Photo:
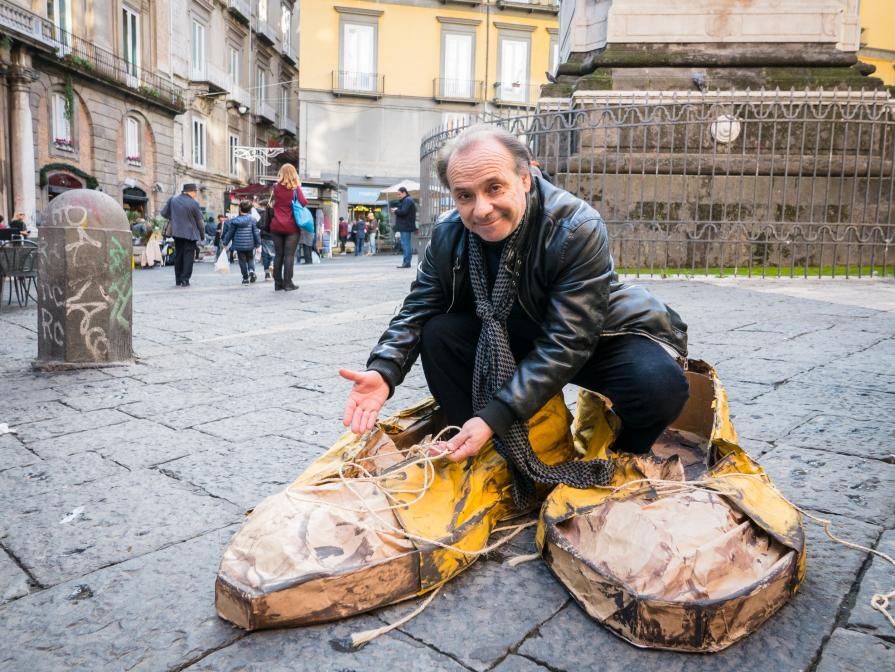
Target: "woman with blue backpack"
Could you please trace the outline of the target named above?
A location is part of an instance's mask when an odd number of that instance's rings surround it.
[[[222,245],[227,246],[232,242],[231,249],[236,251],[242,277],[242,284],[246,285],[256,281],[254,262],[255,249],[261,247],[261,237],[254,218],[251,213],[253,204],[247,200],[242,200],[239,205],[239,215],[227,221],[224,226],[224,231],[221,241]]]
[[[300,182],[296,169],[290,164],[284,164],[279,170],[271,198],[269,210],[270,217],[270,231],[275,247],[275,254],[273,271],[275,290],[291,291],[299,288],[292,281],[296,248],[300,237],[310,235],[298,228],[293,209],[293,201],[307,207],[307,201],[301,189]]]

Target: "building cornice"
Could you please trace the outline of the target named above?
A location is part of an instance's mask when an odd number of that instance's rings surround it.
[[[478,19],[468,19],[455,17],[439,16],[435,16],[439,23],[447,24],[471,26],[477,26],[483,22]]]
[[[495,28],[502,30],[510,30],[520,32],[535,32],[537,26],[522,24],[509,23],[498,21],[494,21],[493,24]]]
[[[371,9],[336,5],[334,7],[335,11],[341,14],[347,14],[380,17],[384,14],[384,10],[375,10]]]

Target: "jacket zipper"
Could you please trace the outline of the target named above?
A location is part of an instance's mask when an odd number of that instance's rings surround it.
[[[452,269],[452,279],[451,298],[451,302],[447,311],[449,313],[454,305],[455,299],[455,279],[456,273],[459,269],[460,264],[460,260],[459,255]]]

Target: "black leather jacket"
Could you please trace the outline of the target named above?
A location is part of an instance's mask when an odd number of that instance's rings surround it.
[[[544,336],[536,341],[534,349],[518,365],[515,375],[499,390],[496,399],[506,405],[516,418],[528,419],[573,377],[593,353],[599,338],[636,333],[669,346],[683,357],[687,351],[687,327],[678,314],[639,286],[620,283],[614,271],[605,224],[597,211],[583,201],[533,175],[526,239],[516,248],[525,255],[518,278],[518,301],[528,316],[543,328]],[[450,312],[476,312],[466,259],[468,233],[455,209],[436,225],[415,279],[399,313],[394,317],[370,355],[367,367],[380,372],[392,389],[401,382],[417,357],[422,327],[432,316]]]

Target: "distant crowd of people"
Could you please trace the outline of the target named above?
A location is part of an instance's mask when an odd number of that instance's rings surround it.
[[[229,218],[222,214],[207,227],[203,221],[203,215],[197,200],[198,185],[191,183],[184,184],[180,194],[169,199],[161,211],[161,216],[168,220],[164,235],[174,238],[174,259],[175,281],[177,287],[190,287],[194,260],[198,258],[199,242],[213,235],[216,259],[226,253],[229,262],[238,261],[243,285],[256,282],[255,260],[260,258],[265,280],[273,279],[275,291],[295,291],[299,286],[292,281],[297,252],[302,262],[310,265],[316,241],[314,233],[298,226],[298,211],[308,205],[296,168],[289,163],[279,169],[276,183],[266,204],[256,200],[240,200],[237,215]],[[363,218],[358,218],[351,224],[341,216],[338,225],[338,236],[341,253],[345,253],[348,242],[353,240],[356,256],[377,253],[377,237],[382,231],[382,224],[371,211]],[[416,206],[405,187],[399,187],[400,201],[391,211],[396,215],[395,230],[403,257],[400,268],[410,268],[412,255],[411,236],[416,229]]]

